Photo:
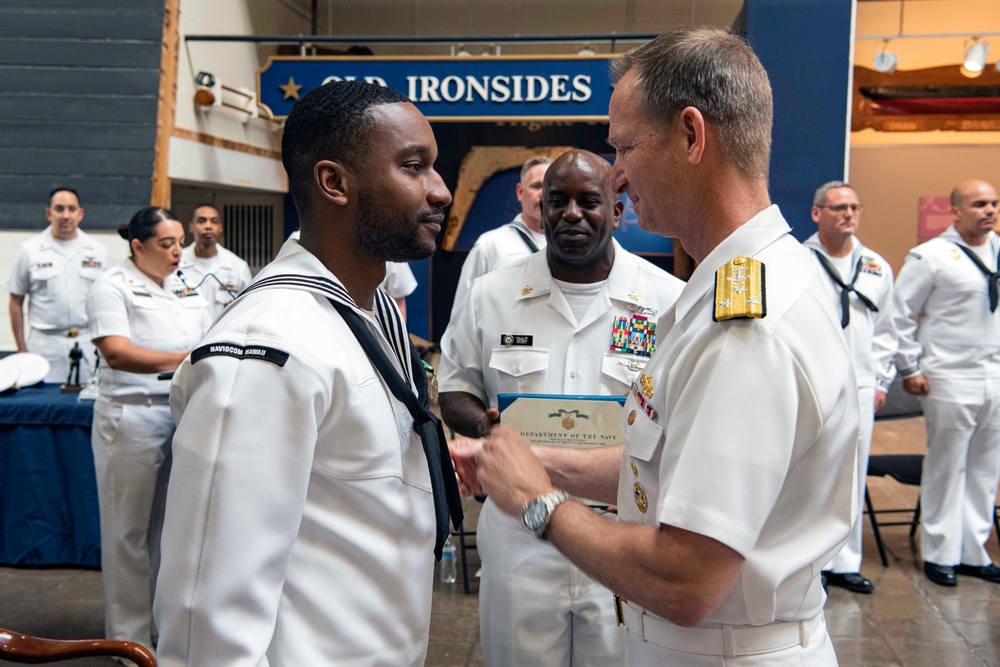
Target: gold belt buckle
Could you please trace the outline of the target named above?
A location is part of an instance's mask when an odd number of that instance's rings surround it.
[[[621,626],[625,624],[622,606],[627,601],[624,597],[614,593],[614,603],[617,626]]]
[[[79,334],[79,329],[75,327],[71,327],[67,332],[67,336],[70,338],[74,338],[78,336]]]

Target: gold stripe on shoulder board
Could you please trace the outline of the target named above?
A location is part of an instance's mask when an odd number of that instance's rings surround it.
[[[712,319],[719,322],[732,319],[745,318],[762,318],[766,316],[766,300],[764,280],[764,264],[753,257],[739,256],[719,268],[716,273],[715,284],[715,301]]]

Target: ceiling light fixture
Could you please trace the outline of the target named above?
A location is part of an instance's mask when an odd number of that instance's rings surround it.
[[[888,50],[889,39],[883,41],[883,48],[875,55],[873,64],[876,71],[883,73],[892,73],[896,69],[898,62],[897,56],[892,52]]]
[[[967,48],[960,71],[965,77],[974,78],[980,76],[985,68],[989,47],[988,41],[980,41],[979,37],[972,37],[972,44]]]

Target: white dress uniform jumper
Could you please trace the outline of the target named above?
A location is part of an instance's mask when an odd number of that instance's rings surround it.
[[[840,259],[831,257],[820,241],[817,233],[803,243],[814,252],[824,271],[837,273],[827,283],[830,302],[840,308],[841,323],[853,364],[858,384],[860,419],[857,460],[858,492],[855,525],[845,546],[824,569],[837,573],[859,573],[862,560],[862,545],[864,493],[874,420],[874,399],[876,390],[887,391],[895,375],[894,359],[898,348],[898,335],[895,327],[893,307],[893,272],[886,260],[860,243],[856,237],[851,237],[852,249],[844,263],[850,272],[838,272],[835,265]],[[843,294],[849,294],[847,309],[843,307]],[[851,285],[853,291],[849,293],[843,285]]]
[[[428,640],[436,533],[441,531],[430,464],[412,412],[395,395],[331,300],[351,308],[415,397],[418,393],[404,324],[391,298],[377,292],[375,314],[358,309],[336,277],[295,240],[289,240],[243,295],[220,316],[193,355],[178,370],[171,391],[171,407],[178,424],[163,535],[173,548],[164,554],[153,611],[161,634],[156,657],[161,666],[293,667],[324,665],[351,667],[417,667],[424,663]]]
[[[1000,238],[991,231],[985,245],[971,249],[952,226],[938,237],[911,250],[896,281],[896,323],[901,337],[897,368],[904,379],[923,373],[930,387],[929,395],[920,397],[928,433],[928,450],[924,460],[921,487],[921,549],[923,560],[940,565],[986,566],[992,561],[984,546],[992,528],[994,506],[1000,474],[1000,308],[996,308],[996,277]],[[993,276],[985,274],[966,251],[976,254]]]

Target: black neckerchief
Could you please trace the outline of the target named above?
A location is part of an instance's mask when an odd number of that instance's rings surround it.
[[[356,310],[360,309],[342,285],[326,278],[293,274],[280,274],[263,279],[249,286],[240,296],[256,290],[274,287],[295,287],[323,294],[343,318],[396,399],[406,406],[414,420],[414,429],[420,438],[428,465],[435,507],[436,527],[435,557],[440,560],[443,545],[450,534],[449,515],[454,526],[459,526],[464,519],[460,494],[446,441],[440,421],[428,408],[427,382],[420,359],[407,334],[403,322],[388,296],[376,289],[375,310],[378,324],[390,345],[404,374],[400,373],[392,363],[374,334]],[[414,396],[410,383],[417,387],[418,396]]]
[[[854,292],[862,303],[872,312],[878,312],[877,306],[867,297],[856,289],[854,285],[860,274],[863,259],[860,254],[855,265],[852,277],[849,283],[844,283],[835,268],[826,256],[818,250],[813,248],[814,252],[819,260],[821,265],[830,277],[841,289],[840,297],[842,310],[841,324],[842,328],[846,328],[850,321],[850,293]]]
[[[991,312],[996,312],[998,301],[998,294],[1000,286],[1000,251],[998,251],[996,262],[998,269],[997,271],[990,271],[975,252],[965,245],[953,242],[956,246],[964,252],[974,263],[987,278],[989,303]]]

